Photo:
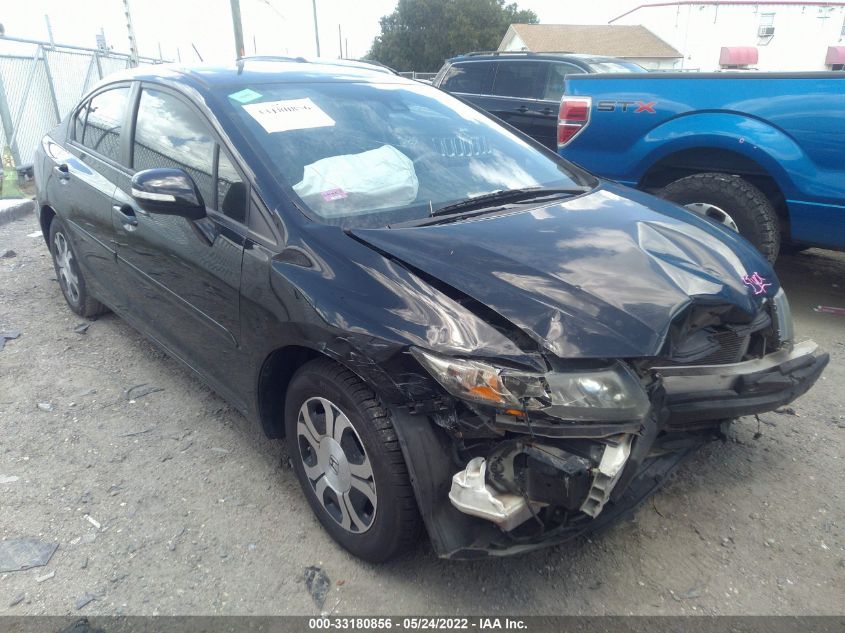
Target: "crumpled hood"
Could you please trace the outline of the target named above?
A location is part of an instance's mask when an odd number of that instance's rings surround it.
[[[659,355],[673,321],[693,304],[730,305],[750,318],[758,312],[763,298],[773,296],[780,285],[766,260],[743,238],[675,206],[647,194],[607,183],[590,194],[531,210],[437,226],[390,229],[358,229],[351,232],[380,251],[486,305],[519,328],[559,358],[644,357]],[[768,284],[759,295],[742,278],[756,272]]]

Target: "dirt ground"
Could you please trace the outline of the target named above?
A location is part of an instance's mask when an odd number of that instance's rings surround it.
[[[0,352],[0,540],[31,537],[59,544],[47,566],[0,574],[0,614],[319,614],[304,577],[309,566],[319,566],[331,581],[322,611],[337,614],[838,614],[845,612],[845,495],[843,457],[845,433],[845,317],[813,311],[818,304],[845,307],[845,254],[816,250],[780,259],[779,272],[790,297],[799,338],[812,337],[831,353],[831,364],[817,386],[786,412],[763,415],[759,440],[756,420],[744,419],[735,425],[730,442],[710,444],[683,466],[667,487],[634,515],[601,536],[515,558],[467,563],[438,560],[424,539],[412,555],[384,566],[369,565],[349,556],[329,539],[312,515],[288,463],[284,441],[270,441],[215,394],[114,316],[103,316],[88,327],[67,308],[54,277],[50,259],[33,217],[0,226],[0,254],[11,248],[17,255],[0,260],[0,329],[23,332]]]

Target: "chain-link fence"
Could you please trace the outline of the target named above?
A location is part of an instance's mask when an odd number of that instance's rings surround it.
[[[53,44],[39,41],[0,37],[0,154],[8,147],[14,164],[19,170],[32,162],[34,151],[44,134],[58,124],[86,92],[105,76],[134,65],[132,58],[127,54],[88,48]],[[139,58],[139,64],[161,63],[157,59]]]
[[[397,73],[403,77],[422,81],[431,82],[438,73],[432,72],[401,71]]]

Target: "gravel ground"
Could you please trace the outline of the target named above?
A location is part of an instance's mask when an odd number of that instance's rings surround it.
[[[407,558],[382,566],[362,563],[333,544],[314,519],[290,469],[284,441],[270,441],[215,394],[113,315],[88,324],[71,313],[62,298],[43,239],[30,235],[39,228],[33,216],[0,227],[0,254],[12,249],[16,256],[0,259],[0,329],[23,332],[0,352],[0,540],[31,537],[59,544],[47,566],[0,574],[0,614],[313,614],[321,612],[311,593],[328,577],[323,611],[338,614],[836,614],[845,613],[845,557],[842,448],[845,435],[845,317],[812,311],[818,304],[845,307],[845,255],[817,250],[780,260],[780,274],[790,295],[799,337],[812,337],[832,353],[831,365],[815,388],[785,412],[763,415],[759,439],[756,420],[744,419],[734,426],[730,442],[710,444],[683,466],[667,487],[634,515],[598,537],[510,559],[466,563],[436,560],[426,540]]]

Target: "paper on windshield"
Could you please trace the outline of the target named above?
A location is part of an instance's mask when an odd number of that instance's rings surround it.
[[[305,166],[302,180],[293,186],[294,190],[312,210],[324,217],[333,217],[366,213],[382,209],[407,205],[416,200],[419,184],[412,161],[400,151],[388,144],[380,148],[360,153],[328,157]]]
[[[336,122],[308,98],[273,101],[242,105],[243,109],[261,125],[267,133],[271,133],[295,130],[334,126]]]

